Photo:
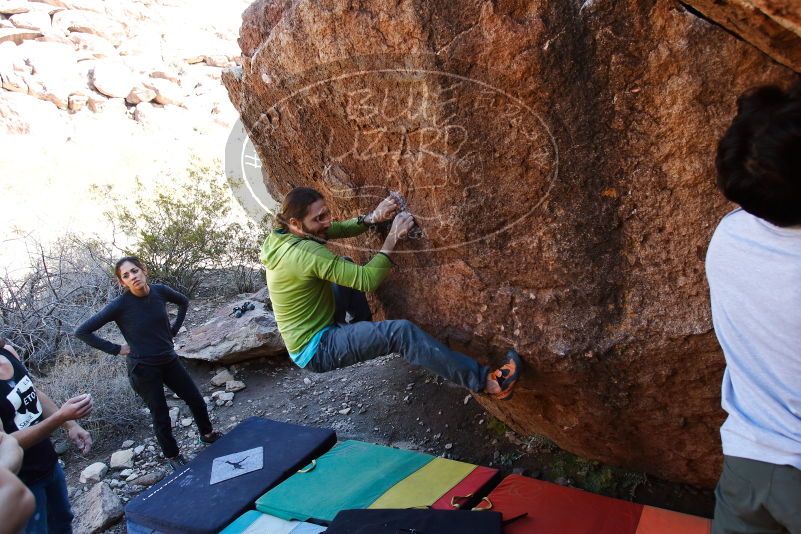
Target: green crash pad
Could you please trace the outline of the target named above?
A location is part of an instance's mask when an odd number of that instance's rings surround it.
[[[283,519],[305,521],[309,519],[331,521],[341,509],[365,509],[399,482],[433,460],[432,456],[417,452],[397,449],[356,441],[345,441],[337,445],[317,460],[316,467],[305,473],[297,473],[266,493],[255,502],[257,510]]]

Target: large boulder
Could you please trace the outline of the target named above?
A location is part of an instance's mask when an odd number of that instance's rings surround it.
[[[26,63],[24,56],[19,53],[19,47],[15,44],[10,42],[0,43],[0,87],[8,91],[12,91],[27,94],[28,88],[23,78],[23,74],[29,74],[32,70]]]
[[[68,36],[69,40],[73,42],[79,51],[84,51],[98,58],[107,58],[114,57],[117,53],[113,45],[105,39],[99,36],[90,33],[80,32],[71,32]]]
[[[15,27],[22,29],[34,30],[40,32],[45,33],[49,31],[51,27],[51,20],[49,14],[43,11],[37,11],[33,12],[23,13],[11,15],[10,20]]]
[[[0,14],[5,15],[11,15],[27,13],[31,10],[31,8],[28,3],[22,0],[2,0],[0,3]]]
[[[79,57],[72,47],[61,43],[47,42],[27,41],[18,47],[18,54],[25,58],[26,62],[32,69],[32,77],[28,79],[28,94],[37,98],[52,101],[59,109],[67,109],[69,96],[86,90],[87,82],[75,67]]]
[[[128,68],[120,62],[111,60],[98,62],[95,66],[91,74],[91,81],[93,85],[100,93],[113,98],[126,98],[137,83],[134,73]]]
[[[176,344],[179,354],[187,358],[203,360],[223,364],[233,363],[250,359],[286,355],[286,349],[277,327],[270,305],[266,289],[254,294],[242,296],[220,307],[209,321],[199,327],[191,329],[188,333],[180,335]],[[231,314],[234,307],[240,307],[245,301],[249,301],[255,305],[255,310],[248,311],[238,318]]]
[[[718,0],[687,0],[687,3],[703,14],[746,40],[781,63],[801,73],[801,3],[796,0],[741,0],[722,2]]]
[[[57,113],[58,109],[53,102],[38,99],[19,92],[0,91],[0,133],[31,135],[41,135],[57,133],[61,134],[65,137],[69,127]]]
[[[120,45],[126,37],[126,32],[124,24],[99,13],[77,9],[70,9],[56,12],[52,18],[52,27],[54,31],[66,36],[71,32],[79,32],[92,34],[104,38],[116,46]]]
[[[15,28],[0,28],[0,43],[11,42],[19,44],[26,40],[31,40],[42,36],[41,31]]]
[[[155,93],[154,100],[158,103],[164,105],[182,105],[185,99],[185,95],[180,86],[166,79],[154,78],[148,78],[141,83],[146,87]]]
[[[277,199],[298,184],[323,190],[336,218],[369,211],[390,190],[401,191],[425,232],[424,238],[406,243],[395,259],[400,265],[377,294],[387,318],[409,318],[454,346],[486,361],[515,346],[528,366],[511,402],[479,401],[522,434],[545,434],[564,448],[589,458],[645,471],[667,479],[711,486],[718,477],[721,456],[718,429],[724,416],[718,401],[724,362],[712,329],[704,271],[705,250],[718,219],[732,207],[715,191],[713,162],[717,141],[734,114],[736,97],[752,85],[792,81],[792,73],[754,48],[671,0],[566,2],[551,0],[421,2],[372,0],[355,9],[345,0],[255,2],[244,15],[241,37],[242,67],[228,70],[222,78],[262,161],[267,190]],[[364,262],[380,245],[381,236],[367,235],[340,250]]]

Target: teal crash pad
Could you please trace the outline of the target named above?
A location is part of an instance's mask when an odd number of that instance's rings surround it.
[[[297,473],[266,493],[256,501],[256,510],[284,519],[305,521],[311,519],[330,522],[340,510],[366,508],[397,483],[433,460],[433,456],[417,452],[397,449],[352,440],[340,443],[319,458],[314,468],[304,473]]]
[[[252,510],[245,513],[223,530],[220,534],[319,534],[325,531],[326,527],[303,522],[285,520],[264,514]]]

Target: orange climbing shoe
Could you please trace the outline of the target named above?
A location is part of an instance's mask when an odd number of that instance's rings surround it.
[[[497,381],[501,391],[490,395],[499,400],[509,400],[513,394],[513,389],[519,377],[520,372],[522,368],[522,360],[517,352],[513,350],[509,350],[506,355],[503,365],[497,369],[491,372],[491,378]]]

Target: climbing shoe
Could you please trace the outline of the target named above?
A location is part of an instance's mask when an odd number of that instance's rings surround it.
[[[504,362],[499,368],[491,372],[491,378],[497,381],[501,391],[492,395],[492,397],[499,400],[510,400],[513,394],[513,389],[518,379],[523,364],[522,360],[517,352],[513,350],[509,350],[506,355]]]
[[[167,458],[167,463],[173,471],[180,469],[187,464],[186,460],[180,453],[176,456],[171,458]]]
[[[213,431],[210,433],[205,435],[201,434],[199,438],[200,441],[207,444],[213,443],[219,439],[223,435],[217,431]]]

